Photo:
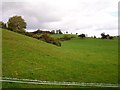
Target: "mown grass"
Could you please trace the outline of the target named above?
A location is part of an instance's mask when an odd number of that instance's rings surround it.
[[[106,83],[117,83],[118,81],[118,41],[117,39],[111,40],[91,39],[92,38],[81,39],[76,37],[68,41],[63,41],[62,43],[62,47],[58,47],[44,42],[39,40],[12,32],[7,30],[3,30],[3,38],[2,42],[3,48],[2,52],[3,64],[3,76],[6,77],[24,78],[33,79],[45,80],[52,81],[69,81],[74,82],[72,81],[81,82],[85,82]]]

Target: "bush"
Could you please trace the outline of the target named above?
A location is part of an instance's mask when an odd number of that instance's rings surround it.
[[[109,39],[113,39],[114,37],[113,36],[109,36]]]
[[[43,34],[40,38],[42,40],[48,43],[55,44],[53,45],[61,46],[61,45],[60,41],[51,37],[47,34]]]
[[[41,36],[37,34],[33,34],[35,35],[32,35],[32,37],[37,39],[41,39]]]
[[[28,36],[32,37],[33,35],[33,33],[29,32],[25,32],[25,35]]]
[[[61,45],[60,41],[56,40],[52,41],[52,44],[59,46],[61,46]]]

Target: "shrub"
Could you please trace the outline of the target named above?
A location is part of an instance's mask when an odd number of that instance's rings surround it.
[[[28,36],[33,37],[33,33],[29,32],[25,32],[25,35]]]
[[[42,38],[39,36],[41,35],[36,34],[33,34],[32,37],[38,39]]]
[[[47,34],[43,34],[40,38],[42,40],[48,43],[55,44],[53,45],[61,46],[61,45],[60,41],[51,37]]]
[[[56,40],[52,41],[52,44],[59,46],[61,46],[61,45],[60,41]]]
[[[113,39],[114,37],[113,36],[109,36],[109,39]]]

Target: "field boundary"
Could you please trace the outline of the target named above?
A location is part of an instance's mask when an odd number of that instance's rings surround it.
[[[6,77],[2,77],[2,81],[1,79],[0,82],[4,82],[15,83],[19,83],[23,84],[21,83],[26,84],[39,84],[44,85],[42,84],[46,85],[44,84],[49,85],[69,85],[73,86],[71,85],[76,86],[84,86],[97,87],[120,87],[120,85],[118,84],[112,84],[108,83],[110,84],[106,83],[92,83],[78,82],[66,82],[52,81],[45,81],[39,80],[25,79],[11,78]]]

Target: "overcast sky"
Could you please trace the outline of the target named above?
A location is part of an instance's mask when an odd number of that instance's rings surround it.
[[[20,15],[24,18],[27,23],[27,30],[38,30],[36,29],[53,30],[60,29],[64,32],[68,31],[70,33],[77,33],[79,34],[84,33],[89,35],[87,36],[94,36],[92,35],[100,36],[101,33],[104,32],[107,34],[113,35],[117,35],[118,33],[118,1],[120,0],[3,0],[2,3],[2,21],[7,22],[9,18],[10,17],[16,15]]]

